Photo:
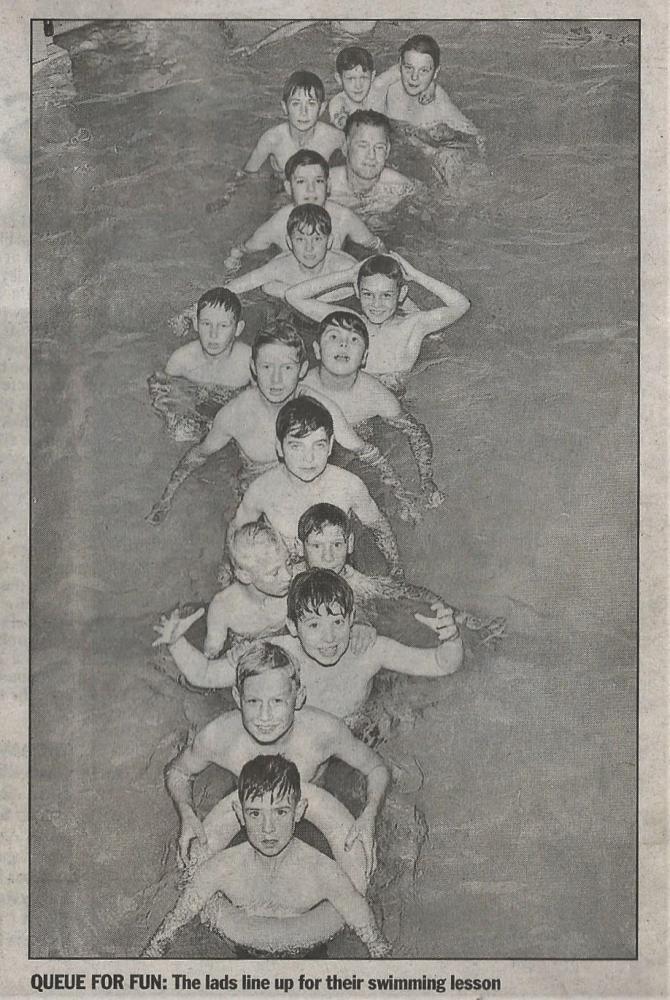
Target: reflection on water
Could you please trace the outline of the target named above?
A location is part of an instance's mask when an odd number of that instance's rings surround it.
[[[398,936],[396,955],[632,956],[634,949],[634,637],[637,135],[637,42],[631,22],[453,22],[430,25],[380,23],[367,43],[384,69],[408,34],[428,29],[442,46],[442,85],[488,137],[486,164],[474,160],[451,189],[438,182],[430,151],[396,134],[390,164],[423,182],[421,194],[375,222],[388,244],[467,294],[474,304],[465,319],[426,345],[406,400],[434,437],[437,476],[449,499],[417,528],[396,524],[408,576],[476,612],[507,615],[513,633],[502,655],[477,647],[460,675],[442,684],[412,680],[380,685],[388,723],[384,751],[396,765],[398,782],[383,833],[400,853],[380,876],[379,902]],[[249,58],[231,58],[229,48],[259,39],[274,24],[205,22],[97,22],[61,38],[72,57],[72,78],[41,79],[35,91],[33,185],[34,587],[32,949],[34,955],[134,955],[175,888],[160,872],[170,865],[176,818],[163,788],[162,769],[186,734],[220,711],[226,696],[193,693],[154,667],[148,644],[156,613],[181,601],[205,601],[214,591],[224,523],[235,501],[227,457],[211,462],[186,485],[169,519],[157,530],[143,520],[185,445],[171,441],[151,411],[145,382],[176,346],[167,321],[220,279],[227,251],[271,213],[278,191],[268,176],[247,180],[228,203],[209,213],[259,134],[279,117],[279,87],[290,69],[308,63],[332,89],[334,38],[318,25]],[[410,480],[413,466],[402,439],[384,434],[384,450]],[[183,953],[220,953],[210,936],[192,929]],[[245,305],[249,338],[263,321],[265,305],[256,294]],[[404,641],[427,642],[423,633],[393,619]]]

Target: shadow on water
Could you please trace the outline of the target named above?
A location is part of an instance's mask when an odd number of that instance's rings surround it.
[[[426,182],[422,197],[381,221],[387,242],[469,295],[474,306],[464,320],[425,347],[406,400],[434,436],[437,480],[447,486],[448,502],[416,528],[395,523],[408,578],[432,588],[459,607],[507,617],[511,634],[502,649],[476,648],[461,674],[444,683],[380,679],[373,703],[396,780],[379,836],[384,860],[374,895],[400,956],[630,957],[634,954],[635,614],[637,47],[628,22],[524,22],[427,22],[442,48],[442,84],[488,137],[487,159],[450,190],[437,187],[428,156],[397,136],[391,162]],[[135,955],[173,897],[175,815],[163,787],[163,768],[187,736],[229,704],[224,696],[199,694],[175,683],[149,650],[150,627],[158,612],[181,601],[208,601],[215,589],[223,526],[234,505],[229,458],[210,463],[185,486],[171,515],[157,531],[143,519],[184,447],[168,439],[149,406],[145,380],[175,347],[166,321],[220,279],[226,250],[268,215],[278,192],[267,176],[249,182],[237,201],[207,213],[258,134],[277,118],[281,82],[307,55],[332,92],[332,38],[319,26],[245,61],[227,56],[231,40],[218,22],[113,22],[91,24],[56,40],[71,54],[72,76],[56,67],[36,79],[33,126],[33,413],[32,953],[39,956]],[[390,64],[402,39],[422,25],[379,24],[369,42],[379,66]],[[184,954],[221,956],[221,942],[194,926],[179,941]],[[411,481],[414,472],[403,442],[383,436],[390,457]],[[426,643],[420,627],[381,616],[406,642]],[[254,40],[271,24],[234,25],[238,41]],[[264,304],[250,301],[249,336],[261,321]],[[346,938],[331,953],[359,954]]]

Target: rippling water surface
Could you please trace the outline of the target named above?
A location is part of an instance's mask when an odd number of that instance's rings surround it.
[[[637,309],[637,41],[634,22],[463,22],[379,24],[367,43],[384,69],[408,34],[428,29],[442,46],[442,84],[488,137],[488,162],[451,191],[437,185],[425,155],[398,139],[390,160],[429,186],[419,201],[377,221],[387,241],[428,272],[443,276],[473,300],[470,313],[422,355],[423,371],[409,383],[408,404],[431,429],[447,503],[414,528],[395,522],[408,577],[431,587],[462,608],[508,617],[509,636],[498,651],[473,644],[463,672],[447,682],[382,682],[378,699],[392,720],[385,750],[399,779],[383,820],[384,837],[392,846],[376,894],[399,956],[633,957],[635,946],[635,529]],[[217,22],[107,22],[81,28],[57,39],[72,55],[73,78],[43,73],[36,82],[33,127],[33,384],[32,951],[35,956],[134,955],[173,897],[170,848],[177,819],[163,787],[162,769],[186,735],[228,704],[225,696],[190,693],[160,669],[150,649],[151,627],[159,612],[181,601],[207,601],[213,592],[224,521],[232,509],[231,457],[212,462],[184,487],[168,520],[157,530],[143,520],[180,453],[150,409],[145,381],[176,345],[166,321],[220,279],[227,249],[269,215],[277,193],[268,175],[248,183],[232,203],[208,212],[260,133],[277,119],[282,80],[298,64],[320,72],[332,94],[334,53],[344,42],[322,25],[245,60],[229,56],[230,38]],[[222,944],[203,929],[190,928],[173,954],[222,955]],[[429,641],[420,626],[382,616],[379,626],[418,644]],[[389,454],[410,479],[414,472],[403,442],[387,436]],[[253,294],[246,305],[250,335],[260,326],[265,305]],[[259,37],[268,23],[234,26],[238,41]],[[361,954],[347,941],[333,945],[333,954]]]

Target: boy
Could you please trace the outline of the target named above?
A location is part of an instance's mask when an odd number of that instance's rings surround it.
[[[176,440],[188,440],[198,428],[202,429],[211,421],[206,404],[221,406],[250,381],[249,365],[251,354],[251,348],[238,340],[246,325],[241,318],[242,307],[238,297],[228,289],[218,287],[205,292],[196,303],[194,328],[199,339],[180,347],[169,357],[164,373],[157,372],[149,378],[148,385],[153,408],[165,419],[168,428]],[[188,386],[173,379],[187,380],[194,385]],[[210,387],[210,392],[195,387]]]
[[[374,676],[382,669],[414,676],[438,678],[455,673],[463,663],[463,645],[453,610],[437,603],[432,606],[437,615],[434,619],[418,614],[414,617],[436,632],[440,643],[436,648],[410,647],[381,635],[362,653],[356,655],[351,648],[351,630],[354,608],[354,593],[346,579],[329,569],[313,569],[296,575],[290,584],[287,605],[287,624],[291,635],[274,637],[272,641],[298,662],[308,695],[310,707],[322,709],[346,721],[354,718],[368,700]],[[191,685],[208,688],[227,687],[235,682],[234,657],[228,655],[216,660],[208,660],[184,638],[184,633],[196,616],[175,621],[173,616],[164,626],[159,640],[168,644],[173,659]]]
[[[332,224],[331,237],[333,250],[340,250],[347,238],[373,251],[383,251],[383,244],[380,238],[373,235],[365,224],[349,209],[333,201],[328,197],[329,177],[329,165],[321,155],[309,149],[303,149],[291,156],[285,166],[285,191],[291,196],[293,204],[282,207],[250,237],[241,245],[232,247],[223,265],[230,274],[240,269],[243,255],[268,249],[273,246],[283,252],[286,245],[287,222],[293,207],[305,204],[316,204],[328,212]]]
[[[257,173],[268,158],[275,173],[282,174],[288,158],[300,149],[310,148],[319,153],[328,161],[336,150],[342,148],[342,133],[333,126],[317,120],[326,108],[323,82],[313,73],[300,70],[291,74],[284,85],[282,96],[282,109],[288,120],[268,130],[262,135],[243,168],[246,173]]]
[[[340,270],[355,263],[355,258],[340,250],[332,249],[332,223],[328,211],[315,204],[302,204],[292,209],[287,220],[285,242],[289,250],[281,253],[262,266],[229,281],[226,286],[230,291],[240,294],[259,287],[268,295],[283,299],[288,288],[308,278]],[[331,293],[337,299],[350,295],[349,288]]]
[[[429,507],[437,507],[444,499],[433,480],[432,462],[433,448],[431,439],[425,426],[409,413],[403,410],[397,397],[376,378],[362,370],[368,361],[369,339],[368,330],[362,318],[351,312],[340,310],[329,313],[322,321],[313,347],[319,366],[310,370],[305,377],[305,383],[337,403],[349,423],[363,436],[368,433],[367,422],[378,417],[406,435],[419,472],[422,491]]]
[[[390,212],[399,204],[402,199],[416,191],[416,183],[385,164],[390,154],[390,143],[391,127],[387,117],[374,111],[357,110],[350,115],[344,128],[346,164],[332,168],[330,175],[332,200],[363,213]]]
[[[436,41],[429,35],[418,34],[405,41],[401,47],[399,64],[392,67],[376,79],[370,97],[370,106],[387,115],[390,119],[421,126],[440,122],[445,124],[455,131],[468,135],[478,136],[479,132],[475,125],[460,112],[437,81],[440,65],[440,50]]]
[[[338,274],[325,275],[304,282],[286,291],[286,300],[292,307],[317,322],[323,321],[330,312],[327,304],[317,298],[334,288],[355,285],[369,338],[369,349],[365,369],[390,387],[402,386],[417,360],[424,339],[458,320],[471,307],[468,299],[454,288],[421,272],[397,253],[377,255]],[[407,283],[411,279],[441,300],[439,307],[398,315],[398,307],[407,296]]]
[[[252,480],[278,463],[275,439],[275,428],[277,416],[285,402],[303,391],[320,398],[328,408],[333,420],[334,436],[341,447],[353,451],[361,462],[377,469],[385,482],[393,480],[395,474],[390,464],[375,446],[365,441],[353,431],[339,411],[337,406],[313,388],[303,390],[299,384],[307,372],[308,362],[303,340],[292,327],[285,325],[258,334],[252,346],[250,368],[255,384],[243,391],[217,413],[206,437],[187,452],[174,470],[160,499],[152,509],[146,520],[155,525],[161,523],[171,508],[174,497],[181,484],[212,455],[223,448],[232,440],[236,443],[241,456],[243,467],[240,479],[240,491],[244,490]],[[400,493],[398,497],[401,517],[411,518],[414,514],[413,503]]]
[[[304,815],[309,802],[301,797],[300,775],[294,763],[279,754],[257,756],[246,763],[240,771],[237,800],[232,803],[237,820],[246,833],[247,842],[220,852],[201,865],[142,953],[142,957],[161,957],[178,930],[200,912],[208,900],[217,892],[223,892],[233,904],[256,916],[285,917],[310,911],[322,901],[330,902],[367,947],[371,957],[386,957],[391,949],[381,934],[369,905],[336,863],[294,836],[296,825]]]
[[[306,694],[301,684],[299,662],[277,644],[259,641],[251,645],[239,658],[232,694],[239,711],[226,712],[211,721],[197,734],[192,744],[174,759],[166,770],[166,785],[180,817],[181,828],[178,840],[179,855],[183,863],[190,859],[192,841],[196,840],[200,850],[210,853],[229,842],[229,796],[211,811],[204,825],[194,812],[191,780],[211,764],[215,764],[238,776],[244,764],[265,748],[283,754],[295,763],[303,781],[311,781],[322,764],[335,755],[367,778],[366,805],[344,840],[344,850],[349,851],[356,840],[360,840],[366,859],[366,876],[370,875],[374,866],[374,842],[376,817],[389,780],[388,770],[379,756],[353,736],[342,720],[311,706],[304,707]],[[323,792],[314,792],[319,801],[325,801]],[[339,848],[331,842],[334,854],[339,858]]]
[[[357,110],[363,110],[368,107],[367,100],[375,74],[373,57],[367,49],[357,46],[351,46],[341,50],[336,57],[336,78],[342,90],[329,100],[328,111],[331,122],[339,129],[343,130],[350,114]]]
[[[328,462],[333,446],[333,420],[327,408],[315,399],[302,397],[288,402],[280,409],[276,423],[276,446],[281,464],[260,476],[248,488],[232,522],[234,526],[255,520],[263,513],[283,537],[291,553],[299,554],[297,531],[299,518],[305,510],[316,502],[328,500],[354,513],[372,533],[379,548],[386,558],[392,575],[402,575],[396,540],[389,522],[373,500],[361,478]]]

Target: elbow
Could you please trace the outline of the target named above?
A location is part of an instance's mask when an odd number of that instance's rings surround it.
[[[462,316],[470,310],[471,306],[471,301],[465,296],[461,295],[460,304],[460,315]]]

